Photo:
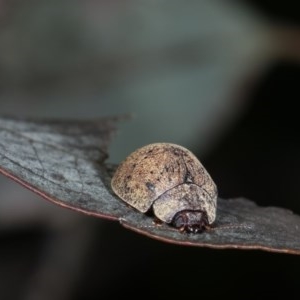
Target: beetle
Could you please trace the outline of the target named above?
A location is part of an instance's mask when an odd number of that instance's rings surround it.
[[[216,216],[217,196],[218,194],[216,185],[206,170],[194,154],[190,151],[182,146],[170,143],[153,143],[138,149],[129,155],[118,167],[115,172],[111,181],[111,185],[115,194],[125,202],[139,211],[145,213],[151,210],[158,219],[175,227],[182,231],[190,233],[201,232],[210,226],[215,220]]]

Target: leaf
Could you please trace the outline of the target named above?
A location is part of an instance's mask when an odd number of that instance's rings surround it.
[[[59,121],[36,121],[1,118],[0,123],[0,158],[1,172],[41,196],[59,205],[71,208],[89,214],[110,219],[115,219],[129,211],[128,207],[115,198],[107,187],[110,183],[105,180],[109,177],[103,163],[107,156],[107,148],[111,135],[115,129],[115,124],[121,118],[108,118],[91,121],[69,121],[65,122]]]
[[[275,252],[282,252],[292,254],[300,254],[300,217],[288,210],[276,207],[259,207],[252,201],[241,198],[226,200],[218,198],[217,221],[213,228],[206,231],[200,234],[190,234],[180,233],[176,230],[164,224],[159,225],[155,225],[150,218],[143,215],[127,215],[125,219],[121,219],[121,224],[126,227],[137,232],[162,241],[189,246],[204,246],[212,248],[218,248],[257,249]]]
[[[76,210],[86,214],[118,221],[125,227],[147,236],[163,241],[182,245],[219,248],[256,249],[300,255],[300,217],[285,209],[273,207],[259,207],[253,202],[242,198],[225,200],[218,199],[217,219],[213,227],[200,234],[192,234],[182,233],[169,225],[157,223],[153,217],[143,214],[128,206],[114,195],[110,187],[110,180],[115,168],[113,165],[103,164],[107,154],[107,147],[111,136],[115,129],[116,124],[120,118],[108,118],[91,121],[38,121],[7,118],[0,118],[0,172],[56,204]]]

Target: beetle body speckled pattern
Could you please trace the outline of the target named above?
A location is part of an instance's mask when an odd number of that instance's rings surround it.
[[[152,207],[154,215],[163,222],[170,223],[174,226],[184,231],[191,232],[201,231],[214,222],[216,216],[217,194],[217,188],[211,177],[193,153],[181,146],[175,144],[165,143],[154,143],[138,149],[129,155],[118,167],[112,179],[111,185],[114,192],[124,201],[144,214]]]

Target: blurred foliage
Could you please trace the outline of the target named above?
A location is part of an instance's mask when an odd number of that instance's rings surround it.
[[[135,118],[132,123],[124,125],[122,132],[112,146],[111,161],[119,161],[127,154],[139,146],[156,141],[168,141],[207,151],[246,107],[244,99],[236,96],[245,82],[263,68],[274,51],[268,26],[250,9],[234,2],[212,0],[183,2],[178,0],[130,1],[49,1],[6,2],[7,13],[3,18],[0,30],[0,112],[35,116],[70,117],[83,118],[132,112]]]

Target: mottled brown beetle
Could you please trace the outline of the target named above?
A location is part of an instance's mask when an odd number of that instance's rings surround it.
[[[111,185],[114,192],[124,201],[143,213],[146,213],[152,207],[154,215],[162,221],[171,224],[175,227],[187,232],[201,232],[214,222],[216,215],[217,193],[217,189],[215,184],[206,170],[196,157],[190,151],[183,147],[175,144],[165,143],[155,143],[143,147],[130,154],[118,167],[112,179]]]

